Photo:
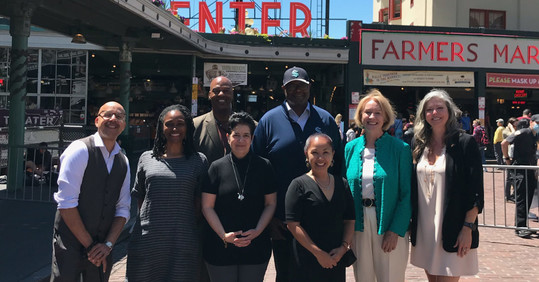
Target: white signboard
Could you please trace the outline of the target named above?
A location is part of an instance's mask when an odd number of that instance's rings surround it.
[[[420,87],[474,87],[474,72],[452,72],[430,71],[388,71],[372,70],[364,69],[364,85],[387,86],[397,86]]]
[[[360,92],[351,92],[351,103],[354,104],[359,104],[360,98]]]
[[[367,65],[412,66],[449,67],[491,68],[508,69],[526,69],[535,70],[539,69],[539,39],[495,37],[476,35],[472,36],[462,35],[450,35],[430,33],[417,33],[377,32],[363,31],[360,52],[360,63]]]
[[[482,121],[482,124],[484,124],[485,112],[486,103],[485,101],[485,97],[478,97],[478,101],[479,119],[483,120]]]
[[[213,63],[204,63],[204,86],[209,87],[213,78],[220,76],[224,76],[230,79],[234,86],[239,85],[247,85],[247,81],[248,69],[247,64],[235,64]]]

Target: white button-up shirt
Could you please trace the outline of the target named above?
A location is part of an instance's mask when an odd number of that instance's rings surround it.
[[[307,104],[307,106],[304,111],[299,117],[296,112],[289,106],[288,102],[286,102],[286,107],[288,111],[289,115],[290,118],[294,121],[299,124],[302,130],[303,130],[306,123],[310,115],[310,103]]]
[[[60,158],[60,168],[58,180],[58,192],[54,193],[54,198],[58,205],[58,209],[65,209],[77,207],[78,203],[81,185],[89,157],[88,151],[85,143],[78,139],[70,144],[62,154]],[[123,217],[129,220],[131,199],[130,192],[130,171],[128,159],[125,157],[127,164],[127,171],[116,206],[115,216],[119,217]],[[109,174],[114,162],[115,155],[121,151],[120,145],[116,144],[110,155],[101,138],[97,132],[94,135],[95,146],[100,149],[106,164]]]

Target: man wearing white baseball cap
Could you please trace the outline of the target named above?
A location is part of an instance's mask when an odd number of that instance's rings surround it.
[[[494,150],[498,166],[499,165],[504,165],[503,156],[501,147],[501,143],[504,139],[503,134],[503,130],[505,129],[504,124],[504,120],[500,118],[496,120],[497,126],[497,128],[494,135],[493,142],[494,146]]]
[[[316,132],[326,134],[334,140],[333,145],[335,150],[334,165],[330,171],[334,176],[339,176],[343,155],[343,147],[340,138],[339,130],[330,113],[323,109],[313,105],[309,102],[311,82],[307,73],[303,68],[293,67],[286,70],[283,77],[283,88],[286,99],[283,104],[274,108],[266,113],[261,119],[255,131],[252,146],[254,152],[263,157],[269,159],[277,177],[277,205],[274,217],[269,226],[271,232],[275,265],[277,273],[276,281],[294,281],[295,271],[294,257],[292,250],[293,237],[284,224],[285,216],[285,197],[288,187],[293,179],[302,175],[309,171],[305,164],[304,146],[308,137]]]

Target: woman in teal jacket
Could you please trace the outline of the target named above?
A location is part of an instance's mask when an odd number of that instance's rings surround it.
[[[408,239],[407,232],[411,214],[410,189],[411,184],[412,162],[411,153],[409,145],[385,132],[394,123],[395,113],[388,99],[377,90],[372,90],[359,102],[355,116],[355,122],[363,128],[365,133],[360,137],[355,139],[346,145],[345,154],[346,175],[356,206],[355,241],[353,249],[358,259],[354,265],[355,281],[404,281],[408,255]]]

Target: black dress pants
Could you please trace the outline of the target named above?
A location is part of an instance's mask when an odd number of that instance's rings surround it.
[[[273,251],[274,261],[276,272],[276,282],[288,282],[297,281],[297,277],[296,264],[294,261],[293,248],[293,237],[290,232],[286,231],[283,235],[285,235],[286,240],[272,240],[272,247]]]
[[[516,227],[527,227],[527,218],[531,203],[532,203],[534,193],[537,185],[537,181],[533,170],[527,170],[517,169],[516,174],[517,176],[521,175],[523,178],[519,185],[517,185],[515,194],[516,200]]]

